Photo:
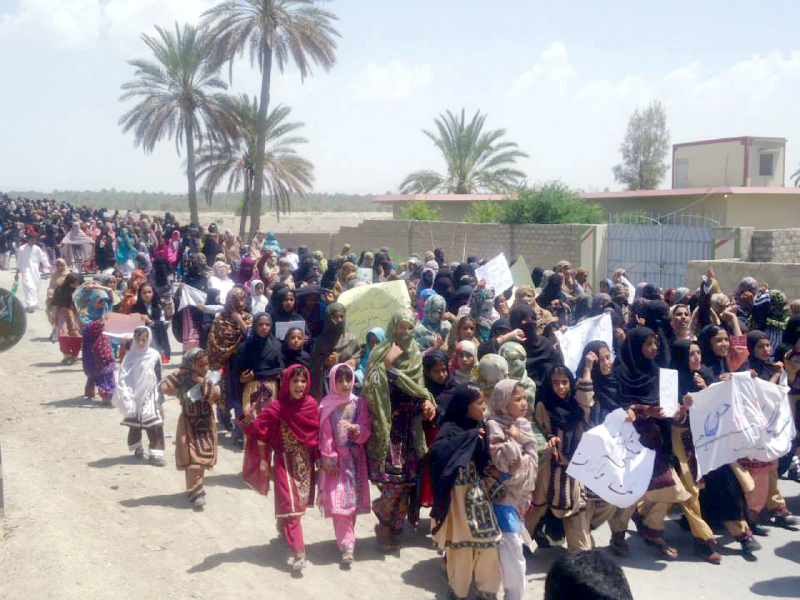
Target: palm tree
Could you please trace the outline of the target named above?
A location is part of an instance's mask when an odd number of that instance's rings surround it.
[[[409,174],[401,184],[401,193],[427,193],[432,191],[460,194],[476,193],[485,191],[501,193],[518,186],[526,174],[512,167],[518,158],[527,158],[527,154],[519,150],[516,143],[500,140],[506,133],[505,128],[483,132],[486,116],[477,111],[468,123],[463,108],[459,116],[448,111],[435,120],[438,133],[422,130],[441,152],[448,168],[446,176],[431,170],[422,170]]]
[[[235,118],[229,108],[229,96],[215,90],[226,90],[226,84],[217,77],[219,65],[213,62],[213,47],[209,38],[188,23],[181,28],[176,22],[174,33],[156,26],[157,36],[152,37],[145,34],[141,36],[154,55],[155,61],[140,59],[128,62],[136,68],[135,79],[120,86],[125,92],[120,98],[121,102],[133,98],[141,99],[139,103],[123,115],[119,121],[125,133],[134,130],[136,146],[142,146],[146,153],[152,152],[156,143],[165,138],[174,138],[179,155],[181,146],[185,145],[187,152],[188,199],[192,224],[199,224],[195,166],[195,139],[200,143],[205,138],[214,141],[223,139],[236,128]]]
[[[242,55],[247,47],[252,65],[258,64],[262,77],[260,94],[255,162],[255,172],[263,172],[266,153],[267,118],[270,99],[270,82],[274,58],[281,73],[290,61],[296,65],[303,80],[311,73],[311,63],[317,64],[327,71],[335,64],[335,38],[340,36],[332,24],[338,17],[316,6],[320,0],[226,0],[203,13],[203,24],[209,27],[220,57],[230,61],[232,79],[232,61],[237,54]],[[256,178],[251,196],[251,214],[250,237],[254,236],[260,227],[262,183],[261,178]]]
[[[246,94],[234,100],[234,111],[240,123],[239,132],[226,144],[219,146],[210,143],[199,148],[197,161],[198,177],[204,177],[204,187],[209,201],[219,183],[227,177],[227,192],[243,188],[243,200],[239,234],[244,237],[247,218],[256,181],[256,159],[257,151],[259,104],[257,98],[250,99]],[[261,181],[271,197],[279,220],[279,209],[289,212],[289,197],[293,193],[305,198],[313,183],[313,164],[297,154],[294,145],[307,143],[307,139],[291,134],[305,125],[300,122],[285,122],[291,111],[290,107],[279,105],[268,114],[266,126],[266,149]]]

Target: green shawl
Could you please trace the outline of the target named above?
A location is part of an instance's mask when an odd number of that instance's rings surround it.
[[[382,467],[390,447],[392,415],[392,407],[388,377],[384,361],[396,338],[396,328],[400,322],[410,323],[412,332],[417,320],[411,309],[405,308],[391,317],[386,331],[388,339],[374,348],[369,357],[363,391],[372,421],[372,435],[367,443],[367,451],[372,461]],[[395,384],[404,392],[410,396],[419,398],[421,402],[429,399],[435,406],[435,400],[425,386],[422,356],[419,344],[412,338],[403,355],[395,361],[392,367],[396,374]],[[414,422],[414,444],[417,455],[421,459],[428,452],[422,425],[422,416],[418,415]]]

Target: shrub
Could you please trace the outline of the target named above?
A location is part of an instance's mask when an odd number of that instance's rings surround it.
[[[502,203],[489,201],[476,202],[471,205],[469,210],[466,215],[464,221],[470,223],[495,223],[499,222],[499,218],[502,210]]]
[[[403,220],[424,221],[437,221],[441,220],[441,212],[438,207],[433,206],[426,202],[421,200],[415,200],[408,203],[401,211],[401,217]]]
[[[547,224],[570,223],[603,223],[603,211],[600,205],[586,201],[580,198],[564,183],[560,181],[553,181],[532,187],[521,186],[509,199],[500,204],[498,219],[501,223],[516,224],[530,223]]]

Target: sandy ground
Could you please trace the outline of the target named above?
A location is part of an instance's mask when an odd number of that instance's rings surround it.
[[[309,566],[299,577],[286,569],[287,549],[277,540],[272,501],[245,487],[240,476],[242,455],[229,444],[226,433],[220,436],[219,462],[207,478],[208,504],[204,512],[195,513],[185,500],[183,475],[173,467],[156,468],[129,456],[118,412],[82,397],[84,379],[80,365],[62,367],[57,345],[49,343],[49,326],[41,310],[31,316],[24,340],[0,357],[2,385],[0,426],[5,494],[6,518],[0,522],[0,598],[9,600],[167,598],[235,599],[260,597],[303,599],[423,599],[446,598],[446,581],[440,570],[440,561],[424,534],[429,524],[425,518],[419,532],[406,531],[400,553],[387,556],[378,554],[373,533],[374,517],[366,514],[357,521],[356,561],[351,570],[340,570],[331,524],[314,508],[303,519]],[[633,534],[633,558],[622,561],[635,598],[704,598],[797,597],[800,593],[800,533],[772,529],[756,562],[745,561],[732,539],[722,535],[724,562],[719,568],[700,561],[691,554],[691,538],[670,521],[666,536],[681,550],[681,559],[670,564],[658,558]],[[545,571],[563,549],[539,550],[528,561],[529,599],[542,599]],[[800,512],[799,485],[782,481],[782,488],[795,512]],[[166,402],[167,433],[174,434],[179,405],[173,398]],[[609,535],[605,525],[594,534],[598,546],[607,546]],[[0,286],[10,290],[12,274],[0,271]],[[168,465],[173,465],[173,436],[167,439]],[[181,360],[175,344],[171,369]]]
[[[392,212],[360,212],[356,213],[340,212],[306,212],[287,215],[282,215],[278,223],[274,214],[268,214],[262,215],[261,224],[261,230],[265,232],[271,230],[278,233],[309,232],[307,233],[336,232],[343,226],[356,226],[366,219],[392,219]],[[221,230],[228,229],[238,234],[240,218],[231,212],[200,212],[200,218],[204,226],[215,222]],[[172,213],[180,223],[189,223],[189,212],[183,213]],[[144,211],[148,213],[163,217],[164,211]]]

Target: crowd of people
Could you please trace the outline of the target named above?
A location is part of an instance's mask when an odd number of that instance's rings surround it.
[[[182,405],[175,438],[177,468],[185,472],[187,498],[198,511],[205,505],[204,472],[216,465],[220,427],[244,450],[243,479],[259,493],[273,495],[277,522],[294,570],[307,566],[301,518],[315,501],[331,521],[343,565],[354,561],[356,516],[374,513],[376,541],[383,552],[398,551],[404,527],[418,525],[422,508],[430,508],[433,541],[440,550],[453,598],[467,598],[473,585],[479,598],[523,598],[527,582],[524,550],[564,543],[570,551],[595,557],[592,531],[608,522],[613,554],[627,557],[629,522],[656,554],[674,561],[679,553],[664,537],[666,513],[678,504],[698,555],[713,565],[722,561],[714,528],[724,528],[749,556],[761,548],[755,539],[769,526],[797,526],[779,489],[780,474],[800,481],[797,447],[774,464],[743,460],[715,469],[698,481],[689,417],[693,394],[740,371],[787,387],[794,415],[800,391],[800,302],[748,276],[726,294],[710,270],[696,288],[660,289],[652,283],[631,284],[622,270],[592,288],[586,272],[562,261],[551,269],[534,268],[530,285],[496,291],[475,275],[485,256],[449,263],[440,247],[398,261],[386,248],[357,255],[346,245],[336,257],[304,248],[282,248],[274,235],[259,233],[249,244],[215,227],[181,226],[172,218],[73,207],[54,201],[35,201],[0,197],[0,257],[9,269],[9,252],[15,252],[28,311],[37,309],[39,278],[53,264],[45,306],[65,363],[81,359],[87,379],[85,393],[121,410],[131,453],[158,466],[165,465],[163,397],[176,396]],[[628,510],[610,505],[566,472],[583,435],[620,407],[657,458],[647,493]],[[365,268],[374,282],[405,281],[411,304],[358,340],[347,330],[347,308],[336,300],[347,290],[366,285]],[[565,366],[557,333],[604,313],[611,315],[614,342],[593,341],[586,345],[576,373]],[[678,370],[681,410],[668,419],[659,405],[659,368]],[[142,324],[127,342],[103,334],[112,312],[142,315]],[[182,348],[181,366],[166,376],[161,370],[172,354],[169,330]],[[380,496],[370,502],[370,484],[377,486]],[[187,290],[202,298],[186,304]],[[631,597],[626,584],[615,597]]]

